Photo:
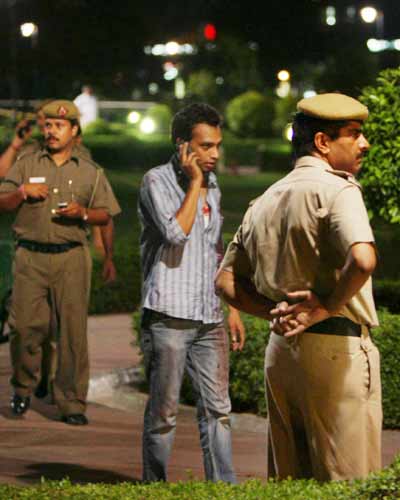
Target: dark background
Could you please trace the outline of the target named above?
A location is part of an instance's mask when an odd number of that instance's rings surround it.
[[[185,61],[185,72],[203,67],[223,70],[224,53],[219,45],[225,39],[233,40],[241,46],[253,41],[260,77],[258,85],[274,85],[277,70],[284,67],[290,69],[294,76],[301,79],[318,64],[328,66],[326,77],[329,83],[320,82],[321,89],[332,90],[336,88],[357,93],[357,87],[369,81],[377,69],[400,64],[399,52],[390,51],[378,55],[370,54],[365,45],[367,38],[376,36],[376,26],[362,23],[359,18],[351,22],[345,19],[344,10],[353,4],[358,10],[365,4],[357,1],[287,0],[259,3],[248,1],[210,0],[189,1],[185,0],[166,1],[146,0],[111,1],[98,0],[0,0],[0,38],[1,60],[0,98],[9,98],[12,93],[12,82],[16,74],[19,98],[41,98],[57,96],[72,97],[78,93],[81,85],[88,82],[94,84],[97,94],[103,97],[131,99],[134,90],[139,97],[146,98],[146,89],[149,82],[162,80],[160,59],[144,55],[143,48],[146,43],[166,42],[171,39],[205,44],[201,29],[206,22],[214,23],[218,32],[215,51],[204,51]],[[381,0],[370,3],[384,12],[385,39],[400,38],[400,0]],[[33,21],[40,27],[36,42],[20,37],[19,25],[27,21]],[[329,28],[324,22],[324,7],[334,5],[337,11],[337,25]]]

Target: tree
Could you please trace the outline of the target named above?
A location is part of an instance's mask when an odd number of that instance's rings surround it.
[[[189,94],[206,102],[214,104],[215,102],[217,91],[216,79],[212,72],[206,69],[202,69],[192,73],[189,76],[187,89]]]
[[[362,129],[371,144],[371,148],[363,163],[361,182],[364,188],[367,204],[371,215],[379,215],[391,223],[400,222],[400,140],[399,127],[400,105],[400,68],[383,70],[379,75],[374,86],[368,86],[363,90],[360,100],[369,108],[370,116]]]
[[[243,137],[264,137],[270,135],[272,130],[273,110],[273,101],[257,91],[249,91],[237,96],[229,102],[226,108],[226,117],[229,128],[236,134]]]

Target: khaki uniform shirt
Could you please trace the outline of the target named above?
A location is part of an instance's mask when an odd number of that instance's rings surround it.
[[[120,212],[120,207],[103,172],[93,161],[79,157],[74,150],[70,159],[61,166],[57,166],[46,149],[41,149],[35,152],[20,156],[16,163],[12,166],[0,187],[0,193],[11,192],[17,189],[21,184],[38,182],[47,184],[49,188],[49,196],[44,200],[26,200],[19,206],[13,228],[17,239],[25,239],[45,243],[56,243],[75,242],[86,243],[86,225],[82,220],[60,217],[55,213],[58,208],[58,203],[76,201],[82,206],[97,209],[105,209],[112,217]]]
[[[110,215],[113,216],[117,214],[121,211],[120,207],[116,199],[111,186],[107,178],[104,176],[105,185],[109,196],[110,206]],[[93,163],[91,153],[89,149],[81,143],[74,145],[72,154],[82,159],[88,160],[91,163]],[[36,140],[23,146],[20,151],[18,155],[17,160],[28,154],[36,152],[43,148],[42,144]]]
[[[228,248],[222,264],[223,268],[231,270],[237,275],[252,279],[258,292],[275,301],[284,300],[286,292],[310,289],[322,298],[329,296],[335,287],[349,250],[353,244],[363,242],[375,242],[358,182],[351,175],[341,171],[334,171],[327,162],[311,156],[306,156],[298,160],[293,171],[272,186],[261,196],[252,203],[245,215],[242,224]],[[370,279],[339,313],[357,323],[376,327],[378,321],[372,294],[372,280]]]

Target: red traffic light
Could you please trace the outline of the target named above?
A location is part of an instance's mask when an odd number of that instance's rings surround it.
[[[217,35],[217,31],[215,25],[209,23],[205,25],[203,32],[205,39],[209,41],[213,41],[216,39]]]

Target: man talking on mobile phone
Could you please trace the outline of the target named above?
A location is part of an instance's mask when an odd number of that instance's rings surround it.
[[[222,254],[220,192],[214,171],[216,167],[222,140],[220,114],[207,104],[191,104],[177,113],[172,122],[172,140],[178,151],[167,164],[152,169],[145,174],[140,191],[138,213],[142,225],[141,242],[141,255],[143,276],[141,340],[149,382],[150,392],[144,418],[143,447],[143,479],[147,481],[166,480],[168,462],[174,438],[180,389],[185,369],[190,376],[197,403],[197,414],[206,480],[236,482],[232,461],[229,413],[231,408],[229,393],[229,343],[224,326],[222,310],[214,289],[214,279]],[[244,342],[244,328],[237,310],[231,307],[228,319],[233,351],[242,349]]]

